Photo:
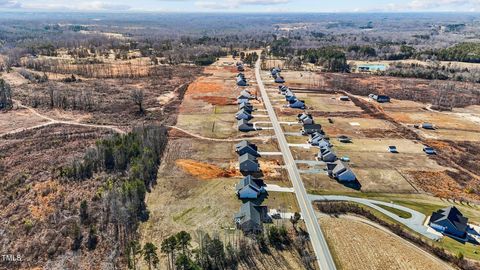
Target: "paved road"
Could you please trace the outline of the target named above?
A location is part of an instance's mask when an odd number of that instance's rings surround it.
[[[427,216],[419,212],[403,206],[386,202],[373,200],[354,197],[337,195],[309,195],[310,201],[346,201],[353,202],[365,205],[378,211],[386,215],[394,220],[427,237],[433,240],[436,240],[440,238],[439,236],[435,234],[428,231],[428,227],[424,226],[424,222]],[[404,211],[409,213],[412,215],[409,219],[402,218],[395,214],[379,206],[379,205],[383,205]]]
[[[311,203],[309,199],[294,159],[292,155],[284,134],[269,98],[261,78],[260,69],[260,58],[256,63],[255,70],[256,78],[262,97],[276,135],[286,165],[285,167],[293,184],[297,200],[308,231],[313,248],[317,258],[317,262],[321,270],[332,270],[336,269],[334,262],[327,244],[318,222]]]

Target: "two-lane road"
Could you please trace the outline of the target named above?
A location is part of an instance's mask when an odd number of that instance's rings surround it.
[[[291,182],[292,181],[297,200],[310,237],[311,242],[316,255],[318,264],[321,270],[335,270],[336,267],[323,234],[321,230],[309,198],[307,194],[302,180],[296,164],[282,129],[264,86],[261,78],[260,69],[260,59],[256,62],[255,71],[257,83],[260,91],[278,141],[280,149],[283,154],[286,169],[287,169]]]

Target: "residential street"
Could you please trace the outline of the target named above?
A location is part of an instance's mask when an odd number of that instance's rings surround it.
[[[298,203],[308,231],[312,245],[316,255],[318,264],[321,270],[331,270],[336,269],[336,267],[324,236],[321,230],[311,203],[309,199],[296,164],[284,134],[261,78],[260,69],[260,57],[257,61],[255,68],[256,80],[273,127],[282,153],[284,158],[285,166],[288,172],[290,180],[292,181]]]

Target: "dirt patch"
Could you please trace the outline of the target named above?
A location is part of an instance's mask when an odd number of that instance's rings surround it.
[[[234,105],[235,103],[235,99],[221,96],[202,96],[200,97],[194,97],[195,100],[201,100],[208,103],[212,105],[218,105],[222,106],[229,105]]]
[[[175,162],[177,166],[178,166],[187,173],[196,177],[203,180],[210,180],[218,178],[228,178],[237,176],[241,175],[236,170],[231,168],[229,169],[223,169],[215,165],[200,162],[193,160],[184,159],[180,159]]]
[[[223,85],[219,83],[213,82],[208,82],[201,80],[194,81],[196,82],[191,83],[187,91],[187,95],[198,94],[221,92],[223,89]]]

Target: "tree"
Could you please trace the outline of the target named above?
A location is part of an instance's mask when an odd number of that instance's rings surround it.
[[[143,257],[148,266],[148,269],[151,270],[153,264],[153,267],[157,268],[159,261],[158,256],[156,252],[157,251],[157,247],[152,243],[150,242],[148,242],[144,245],[143,250]]]
[[[83,200],[80,205],[80,214],[79,212],[80,221],[83,225],[87,220],[88,218],[88,204],[86,200]]]
[[[176,237],[177,244],[181,249],[183,254],[186,255],[189,245],[190,247],[191,236],[190,234],[184,231],[180,231],[182,232],[177,233],[175,237]]]
[[[83,235],[82,235],[80,226],[77,224],[75,224],[73,230],[73,242],[71,248],[74,252],[75,251],[81,248],[82,241],[83,239]]]
[[[297,227],[296,226],[298,223],[301,217],[300,213],[296,212],[295,212],[293,216],[290,219],[291,224],[292,222],[293,229],[294,227],[295,231],[297,231]]]
[[[2,79],[0,79],[0,110],[8,110],[12,108],[13,106],[12,97],[12,93],[10,85]]]
[[[131,269],[136,270],[137,266],[137,256],[141,254],[142,253],[142,249],[140,244],[139,242],[134,240],[135,241],[131,241],[128,246],[128,267]]]
[[[201,270],[201,267],[191,260],[187,255],[183,254],[181,254],[177,259],[175,263],[175,266],[180,270]]]
[[[142,90],[136,89],[132,91],[132,98],[135,104],[139,107],[139,111],[140,113],[144,113],[143,105],[144,97],[144,93]]]
[[[89,232],[87,244],[87,248],[90,250],[94,250],[96,247],[98,242],[98,238],[95,227],[93,226],[91,226]]]
[[[169,267],[167,268],[173,268],[173,263],[175,262],[174,257],[174,253],[177,246],[177,241],[175,237],[174,236],[170,236],[162,241],[161,248],[162,253],[163,253],[167,254],[167,258],[169,262],[168,261]]]

